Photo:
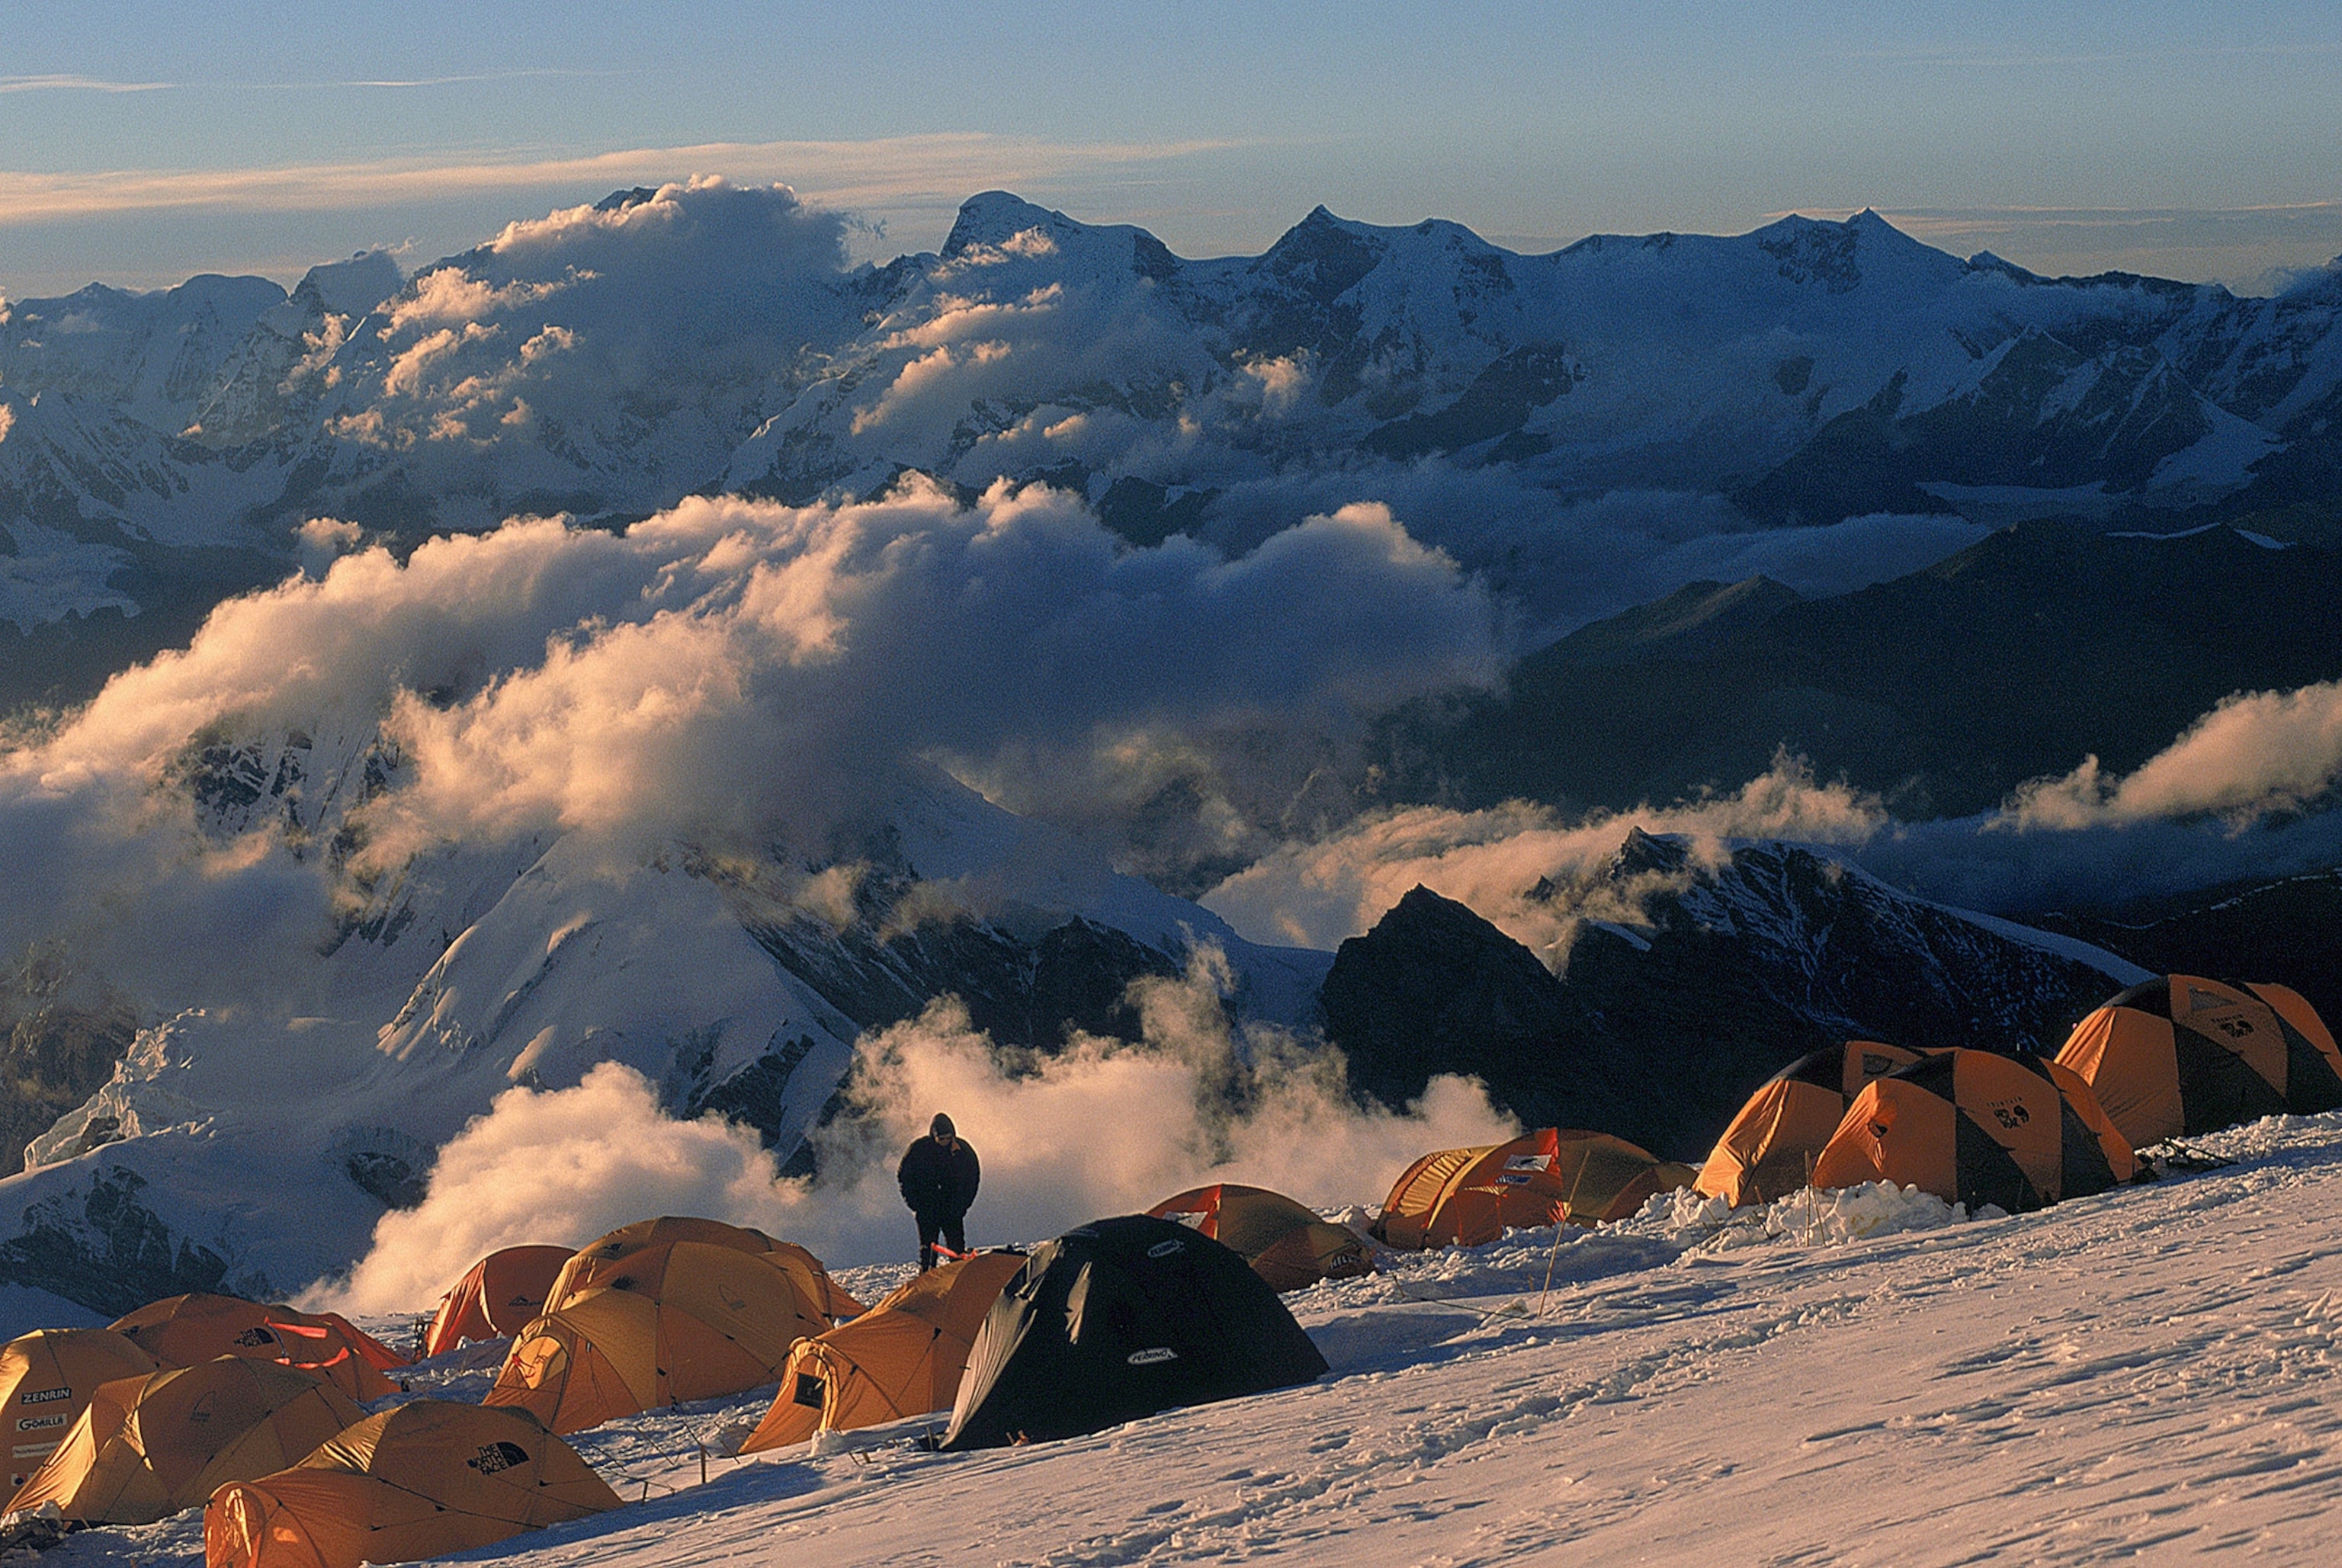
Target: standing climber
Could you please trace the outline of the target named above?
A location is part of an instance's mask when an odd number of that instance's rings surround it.
[[[953,1253],[966,1253],[965,1215],[976,1195],[980,1179],[979,1163],[975,1149],[956,1136],[955,1125],[947,1114],[938,1113],[932,1120],[928,1135],[913,1141],[900,1162],[896,1177],[905,1201],[915,1215],[920,1240],[920,1266],[922,1273],[936,1265],[937,1235]]]

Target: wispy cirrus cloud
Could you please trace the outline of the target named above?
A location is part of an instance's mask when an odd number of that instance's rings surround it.
[[[1136,171],[1241,145],[1228,140],[1076,144],[966,132],[850,141],[716,143],[537,157],[340,161],[216,169],[120,169],[88,172],[0,171],[0,226],[191,209],[278,213],[348,209],[564,186],[662,182],[693,173],[721,173],[736,181],[786,181],[806,195],[846,205],[899,205],[930,199],[956,204],[973,189]]]
[[[120,82],[74,75],[0,75],[0,95],[34,92],[60,91],[92,92],[105,94],[133,94],[168,90],[175,84],[155,82]]]

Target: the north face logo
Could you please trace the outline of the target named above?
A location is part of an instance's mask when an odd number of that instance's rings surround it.
[[[507,1440],[479,1447],[475,1458],[465,1462],[466,1465],[484,1474],[492,1474],[526,1463],[530,1456],[525,1450]]]

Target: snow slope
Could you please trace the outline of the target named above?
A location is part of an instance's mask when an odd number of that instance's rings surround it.
[[[1340,1559],[1356,1564],[1495,1564],[1517,1561],[1889,1563],[2096,1563],[2241,1551],[2280,1563],[2330,1562],[2330,1512],[2342,1499],[2342,1412],[2330,1396],[2342,1312],[2342,1248],[2327,1217],[2342,1188],[2342,1116],[2275,1119],[2201,1141],[2237,1163],[2021,1216],[1967,1221],[1931,1199],[1867,1192],[1786,1204],[1721,1232],[1701,1203],[1657,1202],[1638,1219],[1598,1233],[1526,1233],[1485,1248],[1404,1258],[1391,1273],[1288,1297],[1334,1367],[1311,1387],[1155,1417],[1080,1440],[955,1457],[904,1446],[911,1423],[744,1463],[715,1459],[703,1486],[699,1443],[763,1407],[755,1396],[616,1423],[579,1444],[636,1506],[459,1559],[601,1568],[796,1560],[809,1551],[826,1563],[1073,1564]],[[145,1530],[89,1532],[58,1548],[54,1568],[194,1563],[200,1530],[192,1516]],[[427,1368],[461,1397],[485,1386],[476,1352]],[[886,1270],[847,1277],[874,1295]]]

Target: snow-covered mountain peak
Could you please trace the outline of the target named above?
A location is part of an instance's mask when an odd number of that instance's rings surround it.
[[[348,316],[363,316],[401,291],[405,282],[395,258],[386,251],[377,250],[358,253],[346,261],[325,264],[310,268],[291,295],[295,303],[312,304],[322,312]]]

